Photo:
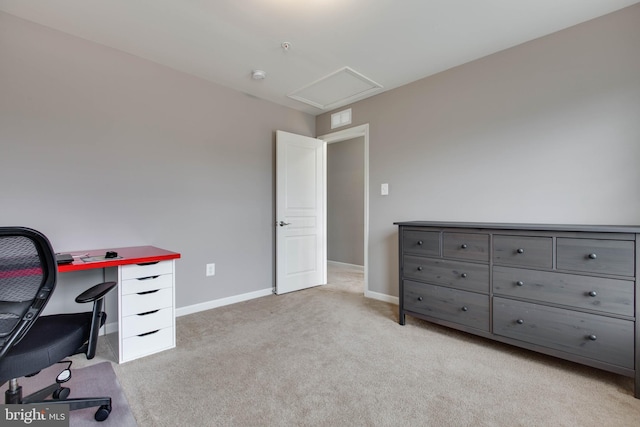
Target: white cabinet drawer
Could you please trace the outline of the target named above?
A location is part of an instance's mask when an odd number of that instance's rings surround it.
[[[166,274],[162,275],[157,275],[141,278],[123,280],[120,286],[122,295],[126,295],[133,294],[166,288],[171,288],[173,284],[173,274]]]
[[[153,332],[140,336],[136,335],[131,337],[125,338],[123,342],[122,354],[124,361],[130,360],[158,352],[159,351],[175,347],[174,346],[174,330],[172,326],[164,329],[154,330]]]
[[[156,310],[161,308],[172,307],[173,305],[173,288],[166,288],[147,292],[149,293],[123,295],[122,300],[122,311],[121,315],[124,317],[132,315]]]
[[[122,280],[148,277],[173,273],[173,261],[162,261],[157,263],[144,265],[135,264],[127,265],[123,265],[121,268]]]
[[[122,320],[122,333],[124,338],[151,332],[158,329],[162,329],[173,326],[173,309],[170,307],[155,311],[124,317]]]

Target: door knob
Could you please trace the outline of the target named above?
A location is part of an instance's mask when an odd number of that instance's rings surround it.
[[[289,225],[292,223],[288,223],[283,221],[278,221],[280,222],[276,224],[280,226],[282,226],[280,227]]]

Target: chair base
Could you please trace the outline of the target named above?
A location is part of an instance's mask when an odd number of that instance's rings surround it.
[[[60,386],[60,384],[53,384],[22,398],[22,387],[18,385],[17,380],[11,380],[9,389],[5,393],[5,404],[29,404],[68,405],[70,411],[92,407],[99,407],[94,416],[95,421],[103,421],[107,419],[112,409],[112,402],[110,397],[101,397],[79,398],[66,399],[69,389]],[[44,399],[49,396],[54,396],[54,399]]]

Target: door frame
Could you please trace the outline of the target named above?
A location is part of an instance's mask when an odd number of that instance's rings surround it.
[[[337,131],[316,137],[316,138],[324,141],[328,144],[340,142],[360,137],[364,137],[364,244],[364,293],[365,297],[371,297],[369,289],[368,272],[368,253],[369,231],[369,123]],[[325,202],[327,196],[325,193]]]

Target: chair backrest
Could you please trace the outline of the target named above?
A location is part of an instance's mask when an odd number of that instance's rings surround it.
[[[54,252],[48,239],[38,231],[23,227],[0,227],[0,361],[9,350],[20,341],[36,320],[48,301],[56,284],[57,274],[57,266]]]

